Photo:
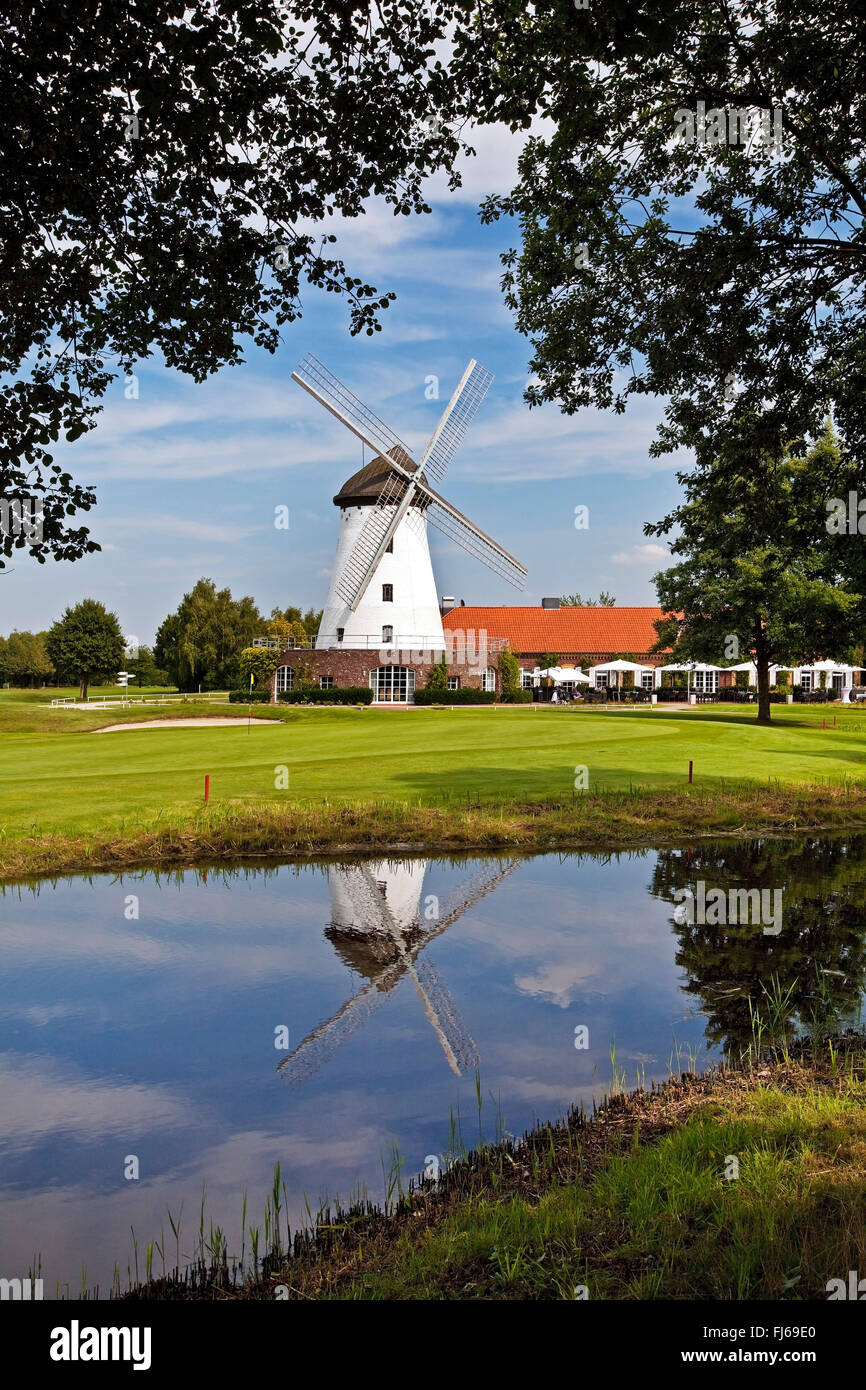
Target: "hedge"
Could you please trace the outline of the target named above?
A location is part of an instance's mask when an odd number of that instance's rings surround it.
[[[532,703],[533,699],[533,694],[532,690],[521,688],[507,694],[501,695],[501,702],[517,704]]]
[[[368,687],[335,687],[328,688],[313,687],[307,690],[298,690],[286,691],[279,696],[279,703],[296,704],[338,704],[347,705],[370,704],[373,699],[373,690]]]
[[[229,702],[245,704],[254,703],[270,703],[271,699],[271,692],[268,690],[242,690],[234,690],[229,692]]]
[[[452,691],[437,689],[422,688],[415,691],[414,700],[415,705],[431,705],[435,704],[448,705],[493,704],[496,700],[496,693],[479,689],[466,688]]]

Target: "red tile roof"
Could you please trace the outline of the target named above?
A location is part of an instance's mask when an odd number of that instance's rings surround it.
[[[638,656],[647,654],[657,639],[654,623],[664,615],[660,607],[563,607],[556,609],[517,606],[475,607],[464,606],[451,609],[443,619],[444,630],[486,631],[488,638],[507,638],[515,654],[533,654],[547,651],[562,654],[631,652]]]

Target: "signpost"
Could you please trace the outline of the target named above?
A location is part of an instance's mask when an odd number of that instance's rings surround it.
[[[128,704],[127,694],[128,688],[128,682],[133,673],[129,673],[125,671],[120,671],[118,674],[118,679],[117,683],[123,688],[123,703]]]

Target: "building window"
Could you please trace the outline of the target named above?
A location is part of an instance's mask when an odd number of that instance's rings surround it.
[[[394,543],[393,536],[387,544],[385,553],[393,553]]]
[[[608,682],[608,677],[607,673],[596,673],[596,689],[602,690],[607,688]]]
[[[337,640],[339,644],[343,641],[345,629],[342,627],[337,627]]]
[[[321,689],[332,689],[334,685],[333,675],[321,675],[319,682]]]
[[[531,672],[525,670],[522,672],[521,681],[522,689],[527,690],[531,690],[533,687],[533,677]]]
[[[641,678],[641,684],[643,689],[651,691],[654,687],[654,673],[643,672]]]
[[[382,629],[382,643],[389,643],[393,642],[393,626],[385,625]]]
[[[295,672],[293,667],[284,665],[278,668],[276,674],[276,690],[277,698],[281,694],[292,690],[294,686]]]
[[[389,584],[383,584],[382,589],[382,602],[393,602],[393,585]]]
[[[412,668],[389,666],[382,666],[370,672],[370,685],[374,692],[374,699],[379,702],[411,703],[414,697],[415,685],[415,672]]]
[[[714,693],[718,687],[718,673],[710,671],[694,671],[693,688],[696,692],[703,693]]]
[[[496,688],[496,674],[495,670],[491,668],[487,668],[483,674],[482,681],[482,690],[488,692],[495,692]]]
[[[801,676],[801,687],[804,692],[811,692],[812,688],[812,674],[803,672]]]
[[[453,691],[460,689],[460,678],[457,676],[449,676],[447,679],[447,689]]]

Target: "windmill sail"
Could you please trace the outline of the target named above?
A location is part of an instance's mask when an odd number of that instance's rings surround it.
[[[440,481],[459,447],[492,382],[494,376],[473,358],[468,364],[420,459],[417,464],[400,438],[311,354],[307,354],[291,377],[392,467],[392,471],[354,540],[335,585],[336,595],[353,613],[357,610],[381,559],[403,520],[425,535],[427,520],[476,558],[520,589],[528,575],[525,567],[429,486],[428,478]]]
[[[421,458],[419,469],[427,476],[440,481],[462,441],[493,380],[493,374],[472,359],[466,369]]]
[[[496,573],[519,589],[523,589],[527,575],[527,569],[513,556],[437,493],[422,483],[417,488],[429,501],[423,512],[427,521]]]
[[[291,375],[293,379],[376,453],[386,458],[400,474],[408,478],[417,468],[400,438],[365,405],[332,373],[312,354],[308,353]]]

